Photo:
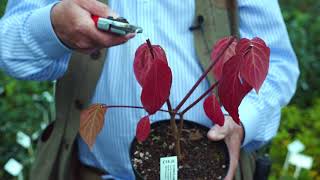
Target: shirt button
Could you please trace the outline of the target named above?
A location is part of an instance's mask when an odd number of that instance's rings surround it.
[[[94,51],[94,52],[90,54],[90,56],[93,60],[97,60],[101,57],[101,53],[100,50],[96,50],[98,51]]]
[[[62,143],[65,150],[68,150],[70,146],[70,145],[65,138],[64,140],[63,138],[63,142]]]
[[[75,108],[79,110],[82,110],[84,106],[84,104],[78,99],[77,98],[74,102]]]

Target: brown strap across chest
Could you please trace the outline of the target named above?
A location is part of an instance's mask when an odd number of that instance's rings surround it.
[[[208,67],[210,60],[210,54],[212,47],[216,41],[223,37],[233,35],[238,36],[238,8],[236,0],[196,0],[196,11],[195,24],[200,23],[199,28],[195,29],[194,32],[195,46],[198,58],[204,70]],[[210,73],[207,77],[212,84],[215,81]]]

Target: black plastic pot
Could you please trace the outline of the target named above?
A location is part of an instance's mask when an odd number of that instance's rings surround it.
[[[134,150],[137,143],[137,139],[135,138],[134,138],[131,144],[130,149],[130,158],[133,170],[137,180],[143,180],[143,178],[141,174],[137,171],[133,165],[133,160]],[[195,122],[187,120],[184,120],[184,124],[189,125],[187,124],[191,124],[194,126],[198,127],[199,129],[203,129],[207,131],[209,131],[209,127],[208,129],[207,127]],[[221,143],[224,149],[224,156],[226,157],[227,161],[227,167],[229,167],[229,155],[227,147],[224,141],[222,140],[223,141],[218,141],[215,143]],[[152,129],[158,125],[162,123],[164,123],[168,124],[169,127],[170,125],[170,121],[168,120],[160,120],[162,121],[158,121],[151,124],[151,129]],[[179,120],[176,121],[179,122]]]

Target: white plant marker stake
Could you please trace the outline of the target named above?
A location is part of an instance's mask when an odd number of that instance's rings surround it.
[[[294,173],[294,178],[298,178],[298,177],[300,174],[301,169],[303,168],[308,170],[311,169],[313,162],[313,158],[309,156],[302,154],[296,154],[292,155],[289,159],[289,163],[296,166],[296,169]]]
[[[18,175],[22,173],[23,165],[16,160],[12,158],[11,159],[10,158],[6,164],[5,163],[4,170],[7,171],[10,175],[15,176],[20,176]]]
[[[28,135],[21,131],[18,131],[16,135],[16,139],[17,143],[21,145],[23,147],[27,149],[30,148],[31,144],[31,139]]]
[[[295,140],[287,146],[288,150],[284,164],[283,168],[285,172],[288,170],[289,163],[297,167],[296,168],[294,174],[294,178],[298,178],[300,174],[302,168],[307,169],[307,170],[311,169],[313,161],[313,158],[309,156],[305,155],[301,153],[305,148],[304,144],[300,141],[299,140]]]
[[[292,155],[302,152],[305,148],[304,144],[300,141],[298,140],[296,140],[294,141],[287,146],[288,150],[288,152],[286,156],[285,162],[283,167],[284,171],[287,171],[289,163],[289,160]]]

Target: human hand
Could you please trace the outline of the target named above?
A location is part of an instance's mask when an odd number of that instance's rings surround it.
[[[99,49],[113,46],[118,45],[124,43],[135,36],[135,34],[130,34],[123,36],[121,36],[110,33],[100,31],[96,28],[94,23],[90,16],[93,14],[102,17],[106,17],[110,16],[117,17],[116,13],[111,10],[108,6],[98,1],[94,0],[64,0],[54,6],[51,12],[51,21],[55,32],[61,41],[66,45],[75,50],[86,53],[91,53]]]
[[[229,151],[230,163],[228,172],[225,178],[225,180],[232,180],[234,177],[238,164],[241,143],[244,135],[244,132],[243,127],[235,123],[230,116],[225,116],[225,121],[224,126],[214,125],[209,131],[207,135],[210,140],[217,141],[224,139],[225,142]]]

